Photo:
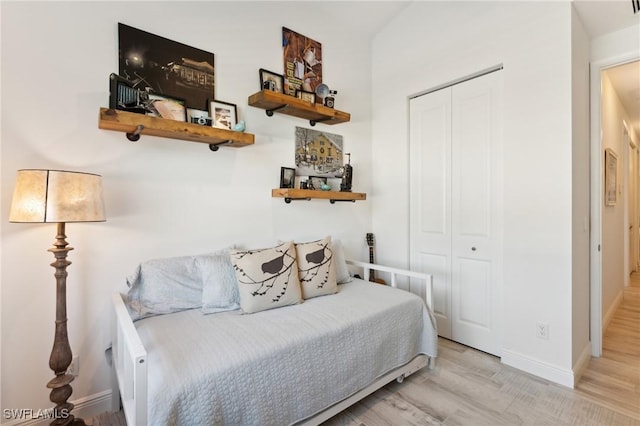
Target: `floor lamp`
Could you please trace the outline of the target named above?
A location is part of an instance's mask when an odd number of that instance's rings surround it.
[[[51,265],[55,268],[56,288],[56,310],[55,335],[49,365],[56,375],[46,384],[51,390],[50,399],[55,405],[52,426],[85,425],[81,419],[75,419],[71,412],[73,405],[67,401],[73,392],[70,383],[75,379],[73,375],[67,374],[67,370],[72,360],[72,354],[68,339],[66,307],[66,268],[72,263],[66,260],[68,251],[74,250],[66,242],[65,227],[66,222],[92,222],[105,221],[101,176],[93,174],[67,171],[31,169],[18,171],[10,212],[10,222],[44,223],[57,223],[57,231],[56,240],[50,250],[56,259]]]

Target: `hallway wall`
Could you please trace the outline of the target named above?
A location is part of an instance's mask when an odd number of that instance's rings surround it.
[[[616,299],[620,297],[625,284],[624,268],[625,250],[625,238],[626,230],[624,224],[625,198],[627,194],[627,188],[623,185],[625,172],[624,165],[624,159],[627,149],[624,138],[623,120],[630,123],[629,115],[622,104],[607,74],[602,72],[602,108],[601,112],[602,134],[602,150],[610,148],[617,154],[618,160],[617,179],[618,187],[616,204],[612,206],[604,206],[602,210],[602,310],[604,317],[615,307]],[[631,129],[629,136],[632,141],[638,142],[638,138]]]

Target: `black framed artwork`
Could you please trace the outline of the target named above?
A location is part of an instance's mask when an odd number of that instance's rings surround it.
[[[259,69],[260,84],[261,90],[269,90],[280,93],[283,93],[284,83],[284,78],[282,74],[275,73],[271,71],[264,69]]]
[[[203,110],[207,109],[209,101],[215,98],[215,87],[214,80],[215,74],[213,53],[183,44],[118,22],[119,52],[119,75],[131,82],[134,88],[156,94],[184,100],[187,108]]]
[[[281,167],[280,180],[280,188],[294,188],[295,184],[295,169],[293,168]]]
[[[231,130],[237,123],[237,108],[236,104],[229,103],[217,100],[215,100],[210,103],[209,110],[210,116],[213,122],[214,127],[222,128]]]

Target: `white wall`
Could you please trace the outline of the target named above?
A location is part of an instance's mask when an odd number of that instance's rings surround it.
[[[247,97],[258,90],[258,68],[282,71],[281,26],[286,26],[322,42],[324,81],[340,91],[336,107],[351,113],[352,122],[338,126],[316,125],[316,129],[344,135],[345,150],[352,153],[355,191],[369,192],[370,186],[370,41],[345,25],[333,25],[332,12],[342,23],[359,16],[344,16],[338,3],[330,9],[320,3],[305,3],[304,9],[291,3],[153,2],[1,2],[2,47],[1,208],[2,263],[1,278],[1,408],[50,408],[46,383],[53,375],[48,366],[54,327],[54,286],[51,247],[55,234],[55,225],[8,224],[8,212],[17,168],[56,168],[95,172],[103,176],[108,222],[95,224],[68,224],[67,233],[71,247],[68,286],[69,337],[74,354],[80,357],[80,375],[74,382],[73,400],[93,396],[110,388],[109,370],[103,353],[109,342],[109,294],[125,290],[124,279],[140,261],[152,258],[205,252],[234,244],[250,247],[272,244],[278,239],[319,237],[330,234],[341,238],[350,257],[366,258],[364,234],[370,230],[370,202],[332,204],[317,200],[287,204],[271,197],[271,189],[278,186],[280,166],[294,166],[294,128],[309,123],[279,114],[269,119],[263,111],[247,106]],[[122,133],[97,129],[98,108],[108,104],[108,74],[118,70],[117,29],[118,21],[216,54],[216,98],[238,104],[239,116],[247,121],[247,131],[255,133],[255,146],[240,149],[222,148],[213,154],[206,145],[144,136],[136,143],[129,142]]]
[[[573,254],[572,267],[573,282],[572,287],[572,364],[575,370],[582,354],[590,355],[589,346],[589,311],[590,293],[589,268],[590,256],[589,252],[590,182],[589,98],[589,65],[590,45],[588,36],[575,10],[572,9],[572,152],[572,205],[572,250]]]
[[[504,88],[504,236],[503,362],[572,386],[572,213],[572,118],[571,5],[563,2],[417,2],[411,4],[377,35],[373,44],[373,135],[372,220],[378,243],[378,257],[381,262],[398,266],[408,266],[408,155],[408,96],[502,63]],[[536,321],[550,324],[550,340],[540,340],[535,337]]]

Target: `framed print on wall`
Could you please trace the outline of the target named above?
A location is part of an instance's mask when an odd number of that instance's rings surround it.
[[[206,107],[208,100],[215,98],[215,83],[214,54],[209,52],[174,41],[118,22],[119,75],[132,82],[133,87],[141,90],[174,98],[183,99],[187,108],[201,109]]]
[[[605,206],[614,206],[617,202],[617,156],[613,150],[608,147],[605,151],[604,161],[605,165],[604,170]]]
[[[237,108],[235,104],[215,100],[210,103],[210,107],[209,111],[213,127],[221,128],[231,130],[237,123]]]

